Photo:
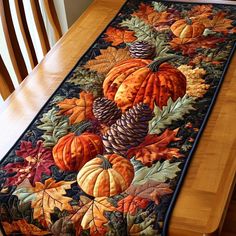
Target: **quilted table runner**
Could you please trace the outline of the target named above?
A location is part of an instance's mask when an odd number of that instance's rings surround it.
[[[168,221],[179,189],[194,149],[209,115],[234,50],[234,42],[236,38],[236,6],[208,4],[128,0],[117,15],[80,60],[5,157],[1,160],[0,173],[0,219],[2,231],[7,235],[105,235],[109,236],[132,235],[167,235]]]

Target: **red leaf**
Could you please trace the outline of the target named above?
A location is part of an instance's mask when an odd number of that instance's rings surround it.
[[[175,137],[178,131],[178,129],[172,131],[167,129],[164,133],[159,136],[159,135],[147,135],[143,143],[136,147],[132,148],[128,151],[128,157],[130,158],[134,156],[135,156],[135,159],[140,161],[145,165],[150,166],[155,161],[162,159],[173,159],[171,158],[176,157],[178,158],[183,156],[179,153],[179,148],[171,148],[167,147],[170,143],[171,142],[179,140],[180,139]]]
[[[5,185],[17,185],[21,183],[24,179],[28,178],[32,185],[36,182],[40,182],[42,173],[49,175],[51,174],[50,166],[54,165],[54,161],[51,152],[51,150],[44,148],[43,143],[42,141],[38,141],[35,147],[34,148],[32,143],[27,141],[22,141],[19,150],[16,150],[16,155],[23,158],[23,161],[21,162],[10,163],[6,165],[3,169],[7,171],[8,175],[9,174],[15,173],[15,175],[8,177],[6,182]]]
[[[149,200],[141,197],[137,196],[128,195],[128,196],[118,202],[118,206],[117,210],[121,212],[128,213],[132,215],[135,215],[137,212],[138,208],[142,208],[142,209],[146,208],[149,202]]]

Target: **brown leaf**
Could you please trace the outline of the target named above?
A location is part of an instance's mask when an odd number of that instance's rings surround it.
[[[154,162],[161,159],[167,159],[167,160],[171,159],[175,157],[178,158],[183,156],[179,153],[179,148],[170,148],[168,147],[169,143],[175,141],[179,140],[180,139],[176,137],[178,130],[178,129],[174,130],[170,130],[166,129],[165,132],[160,135],[147,135],[143,143],[136,147],[132,148],[128,151],[128,157],[130,158],[134,156],[135,156],[135,159],[141,161],[144,165],[151,166],[153,162]]]
[[[102,73],[106,74],[112,69],[114,65],[121,61],[131,58],[130,54],[127,48],[125,48],[117,49],[113,47],[109,47],[106,49],[100,49],[101,55],[98,56],[94,58],[96,59],[89,60],[85,66],[85,68],[87,68],[91,70],[97,71],[98,73]]]
[[[204,18],[207,14],[208,16],[212,14],[213,6],[210,4],[207,5],[197,5],[193,7],[192,8],[189,12],[188,15],[191,17],[195,16],[200,17],[204,15]]]
[[[118,204],[117,210],[124,213],[129,213],[131,215],[135,215],[137,213],[138,209],[145,209],[147,206],[149,202],[149,200],[141,197],[139,196],[132,195],[128,195],[128,196],[119,201]]]
[[[105,31],[106,37],[103,39],[108,42],[112,42],[112,46],[117,46],[122,43],[130,43],[136,40],[136,38],[133,31],[129,31],[115,28],[111,27],[109,27],[106,32]]]
[[[114,211],[115,207],[111,205],[112,204],[107,201],[107,197],[103,197],[95,198],[92,201],[89,197],[81,196],[79,205],[80,204],[71,218],[71,219],[76,225],[81,224],[84,230],[85,229],[90,229],[90,234],[95,236],[96,235],[104,235],[107,229],[103,226],[108,222],[108,219],[104,216],[104,212],[107,211]]]
[[[162,183],[155,181],[149,180],[148,182],[142,185],[131,185],[126,191],[129,195],[139,197],[146,199],[152,200],[153,201],[157,204],[159,204],[160,200],[160,196],[161,197],[165,195],[170,194],[174,191],[170,189],[170,185],[166,183]]]
[[[43,230],[39,228],[32,224],[30,224],[25,220],[24,219],[20,220],[14,221],[10,223],[6,222],[2,222],[3,227],[7,235],[9,235],[15,232],[21,232],[22,234],[27,236],[32,235],[48,235],[50,232]]]
[[[227,13],[220,11],[222,12],[219,12],[215,15],[214,15],[212,19],[208,18],[202,20],[202,22],[205,26],[207,28],[211,29],[213,31],[223,33],[225,34],[228,33],[229,29],[233,27],[232,24],[233,20],[225,18],[225,17],[227,14]]]
[[[80,93],[80,98],[65,99],[57,104],[58,105],[60,109],[59,113],[63,115],[68,115],[69,117],[70,124],[78,123],[84,120],[89,119],[94,119],[94,116],[92,111],[93,99],[93,95],[92,93],[88,93],[83,91],[83,92]]]
[[[173,49],[177,51],[181,51],[183,55],[191,55],[195,53],[198,48],[213,48],[217,47],[217,43],[220,43],[225,41],[225,39],[223,38],[218,38],[213,36],[209,36],[205,37],[202,36],[197,38],[187,39],[173,38],[171,42],[170,41],[170,45]]]
[[[196,68],[192,69],[192,67],[187,65],[182,65],[177,68],[185,75],[187,82],[187,89],[186,93],[190,96],[195,97],[203,97],[204,95],[208,90],[210,86],[211,85],[206,84],[204,79],[203,79],[206,73],[206,72],[204,69],[200,68]]]

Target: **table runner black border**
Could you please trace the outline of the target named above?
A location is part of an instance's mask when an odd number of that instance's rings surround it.
[[[189,154],[187,156],[177,184],[172,197],[164,219],[162,232],[161,235],[164,236],[168,236],[168,224],[170,220],[172,210],[175,204],[182,185],[184,181],[184,178],[186,175],[193,155],[199,142],[201,136],[205,128],[211,112],[214,106],[218,96],[220,89],[222,85],[230,63],[235,51],[236,47],[236,43],[235,41],[229,56],[225,63],[223,72],[220,79],[213,96],[207,112],[205,116],[202,124],[199,130],[194,143]],[[119,9],[115,16],[112,18],[108,24],[80,58],[72,68],[56,89],[41,108],[27,127],[10,149],[4,156],[0,161],[1,164],[7,157],[10,153],[22,138],[25,134],[25,133],[31,126],[35,122],[39,115],[44,109],[48,104],[53,97],[59,90],[65,81],[70,77],[74,70],[79,64],[84,57],[95,44],[98,39],[102,36],[110,25],[124,8],[125,8],[129,0],[126,0]],[[227,3],[228,4],[221,3],[201,2],[193,1],[195,2],[164,0],[157,0],[160,2],[182,4],[180,3],[193,5],[196,4],[206,5],[210,4],[223,6],[222,5],[232,6],[236,7],[236,5]],[[4,236],[7,235],[0,221],[0,228]],[[206,233],[213,233],[211,232],[203,232]]]

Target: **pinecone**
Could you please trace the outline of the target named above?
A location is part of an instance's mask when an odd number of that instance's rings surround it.
[[[117,120],[115,124],[114,123],[103,137],[103,142],[105,149],[106,153],[116,153],[126,157],[127,150],[133,147],[137,146],[144,141],[144,139],[148,132],[148,123],[153,118],[153,114],[148,105],[140,103],[127,111],[123,114],[122,114],[121,118]]]
[[[142,59],[153,58],[155,55],[155,46],[149,43],[150,42],[142,41],[137,41],[133,43],[132,43],[129,49],[130,52],[132,57],[137,58],[144,58]]]
[[[114,101],[108,100],[108,99],[104,97],[100,97],[96,99],[93,104],[93,112],[94,116],[98,119],[99,122],[109,125],[109,126],[113,124],[118,119],[121,117],[121,111],[117,106]]]

